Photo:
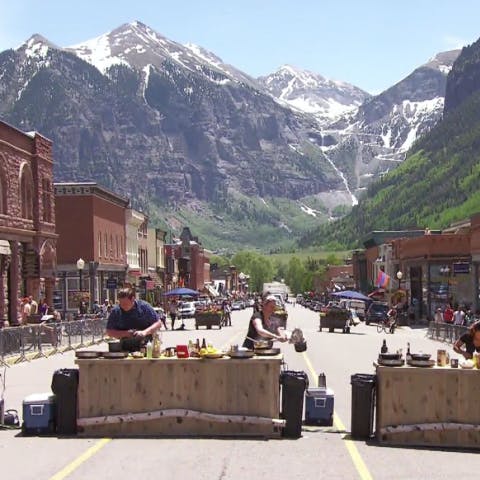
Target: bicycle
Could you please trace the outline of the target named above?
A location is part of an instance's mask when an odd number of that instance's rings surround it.
[[[377,332],[380,333],[384,332],[385,333],[389,333],[393,334],[395,332],[396,324],[396,320],[394,317],[390,316],[385,316],[384,318],[377,323]]]

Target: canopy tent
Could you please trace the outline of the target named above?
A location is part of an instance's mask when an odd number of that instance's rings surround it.
[[[354,291],[350,290],[343,290],[345,291],[335,292],[330,295],[337,297],[344,298],[361,300],[366,301],[371,301],[371,298],[368,297],[359,292]]]
[[[198,296],[200,293],[198,291],[187,288],[181,287],[169,291],[164,294],[167,296]]]

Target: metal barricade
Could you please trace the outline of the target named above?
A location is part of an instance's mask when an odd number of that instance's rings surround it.
[[[436,323],[432,321],[428,324],[427,336],[431,339],[447,343],[452,344],[462,335],[468,332],[469,327],[467,326],[450,324],[446,323]]]
[[[8,365],[12,363],[17,363],[68,351],[102,342],[105,337],[105,331],[107,319],[96,316],[92,316],[88,318],[63,322],[53,322],[0,328],[0,365]]]

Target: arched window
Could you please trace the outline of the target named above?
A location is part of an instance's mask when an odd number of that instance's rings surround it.
[[[51,184],[49,178],[44,178],[42,181],[42,204],[43,212],[42,217],[44,222],[51,222],[52,218],[51,205]]]
[[[98,253],[99,257],[102,257],[102,233],[100,232],[98,232]]]
[[[20,176],[20,190],[21,208],[21,212],[22,218],[33,219],[33,181],[32,174],[30,168],[26,163],[21,167]]]
[[[6,165],[6,159],[2,156],[0,156],[0,214],[7,214],[8,212],[7,204],[8,192],[8,186],[7,177],[4,170],[4,165]]]

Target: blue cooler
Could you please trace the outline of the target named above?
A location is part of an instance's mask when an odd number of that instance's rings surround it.
[[[328,388],[310,388],[306,390],[305,415],[305,424],[309,425],[333,426],[334,401],[334,391]]]
[[[22,430],[24,434],[50,434],[55,432],[55,407],[56,409],[55,395],[48,393],[38,393],[27,396],[23,401],[23,421]]]

